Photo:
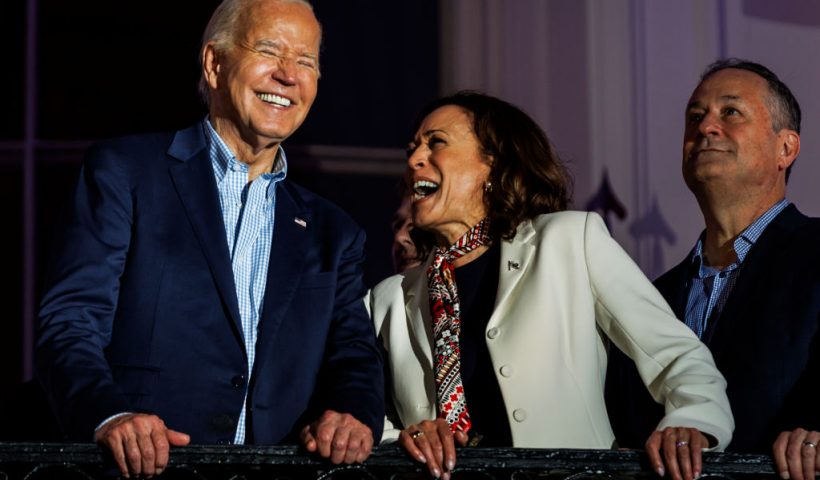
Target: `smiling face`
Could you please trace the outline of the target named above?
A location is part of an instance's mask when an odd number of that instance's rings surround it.
[[[471,116],[462,108],[452,105],[447,105],[433,111],[423,120],[409,148],[408,169],[408,178],[413,196],[413,222],[416,227],[433,232],[436,236],[440,245],[450,245],[487,215],[483,197],[484,182],[489,178],[491,161],[482,154],[480,145],[473,131]]]
[[[245,145],[256,151],[262,148],[276,147],[302,124],[317,94],[319,71],[318,59],[321,36],[321,29],[311,10],[303,4],[272,0],[255,2],[241,17],[232,44],[222,52],[212,42],[205,45],[203,52],[203,65],[205,78],[210,88],[210,117],[220,135],[235,151]]]
[[[786,129],[774,133],[770,108],[771,101],[768,86],[763,78],[749,71],[729,68],[717,72],[706,78],[691,95],[686,114],[686,124],[683,147],[683,174],[688,186],[696,195],[707,190],[724,192],[739,199],[759,198],[762,194],[768,198],[782,198],[785,194],[785,170],[793,161],[799,150],[799,137],[794,131]]]

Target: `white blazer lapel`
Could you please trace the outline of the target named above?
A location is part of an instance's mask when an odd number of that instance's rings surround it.
[[[413,336],[410,340],[412,348],[426,370],[432,371],[432,355],[433,341],[432,322],[429,311],[429,300],[426,275],[427,267],[432,262],[432,256],[422,267],[414,270],[412,274],[405,277],[403,288],[406,293],[405,311],[408,324],[408,331]]]
[[[503,319],[508,308],[510,295],[530,267],[532,258],[535,252],[535,247],[533,240],[536,234],[531,222],[527,220],[520,225],[514,238],[510,241],[503,240],[501,245],[498,287],[494,311],[487,325],[488,329],[496,325]]]
[[[407,325],[408,342],[413,356],[407,359],[415,357],[414,365],[405,365],[403,372],[404,377],[400,382],[405,391],[405,402],[399,409],[399,415],[405,425],[414,424],[426,419],[430,420],[436,417],[436,398],[433,363],[433,342],[432,321],[430,317],[429,299],[427,287],[426,266],[405,277],[402,287],[406,295],[405,310]],[[421,384],[424,388],[420,389]]]

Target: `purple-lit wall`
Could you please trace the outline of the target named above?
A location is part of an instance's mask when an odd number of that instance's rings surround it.
[[[629,212],[625,219],[609,218],[614,236],[653,278],[681,260],[691,248],[704,225],[693,197],[683,184],[680,170],[684,107],[702,69],[717,58],[727,56],[743,57],[768,65],[790,86],[803,107],[802,150],[789,185],[789,196],[805,214],[820,215],[820,193],[815,185],[820,175],[820,147],[816,139],[820,137],[820,3],[803,1],[729,0],[657,1],[647,0],[450,0],[442,2],[442,84],[445,89],[480,88],[516,103],[538,119],[569,164],[575,178],[575,208],[583,208],[599,188],[605,170],[614,191]]]

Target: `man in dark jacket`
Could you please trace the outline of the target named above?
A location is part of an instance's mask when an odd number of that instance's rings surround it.
[[[820,309],[820,220],[804,216],[786,198],[786,181],[800,150],[800,107],[789,89],[771,70],[752,62],[729,58],[709,66],[687,104],[683,152],[683,177],[698,201],[706,226],[688,258],[654,282],[675,312],[706,343],[728,383],[727,391],[737,427],[727,451],[765,453],[773,450],[780,474],[798,480],[814,470],[819,434],[801,428],[820,429],[820,416],[814,402],[812,385],[820,378],[820,338],[817,334]],[[664,412],[652,402],[629,360],[621,352],[612,351],[607,384],[608,407],[619,446],[637,448]]]
[[[86,158],[59,239],[40,314],[36,369],[64,431],[73,440],[99,442],[110,449],[123,474],[150,476],[161,472],[168,460],[169,446],[189,443],[300,443],[336,463],[364,461],[383,430],[382,366],[372,326],[362,300],[363,231],[341,209],[289,181],[282,143],[301,125],[317,96],[321,27],[305,0],[225,0],[216,10],[206,30],[201,51],[202,73],[201,89],[210,109],[204,121],[174,133],[135,136],[106,142],[92,149]]]

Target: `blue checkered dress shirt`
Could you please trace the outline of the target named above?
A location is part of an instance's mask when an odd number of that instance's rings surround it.
[[[705,232],[701,236],[697,242],[691,258],[692,271],[691,286],[689,292],[685,315],[685,322],[701,339],[706,329],[708,324],[718,318],[735,284],[743,265],[743,261],[752,247],[769,224],[790,202],[784,198],[768,210],[743,231],[734,241],[733,247],[737,256],[737,261],[721,270],[703,264],[703,247],[702,243]]]
[[[273,232],[274,222],[276,184],[286,178],[287,164],[284,152],[280,147],[271,173],[263,174],[248,183],[248,165],[238,161],[233,153],[220,137],[207,118],[203,122],[209,145],[209,153],[218,189],[228,248],[231,256],[232,266],[248,362],[245,386],[245,401],[254,361],[258,322],[263,305]],[[244,443],[246,431],[246,400],[243,405],[238,421],[234,442],[238,444]]]

